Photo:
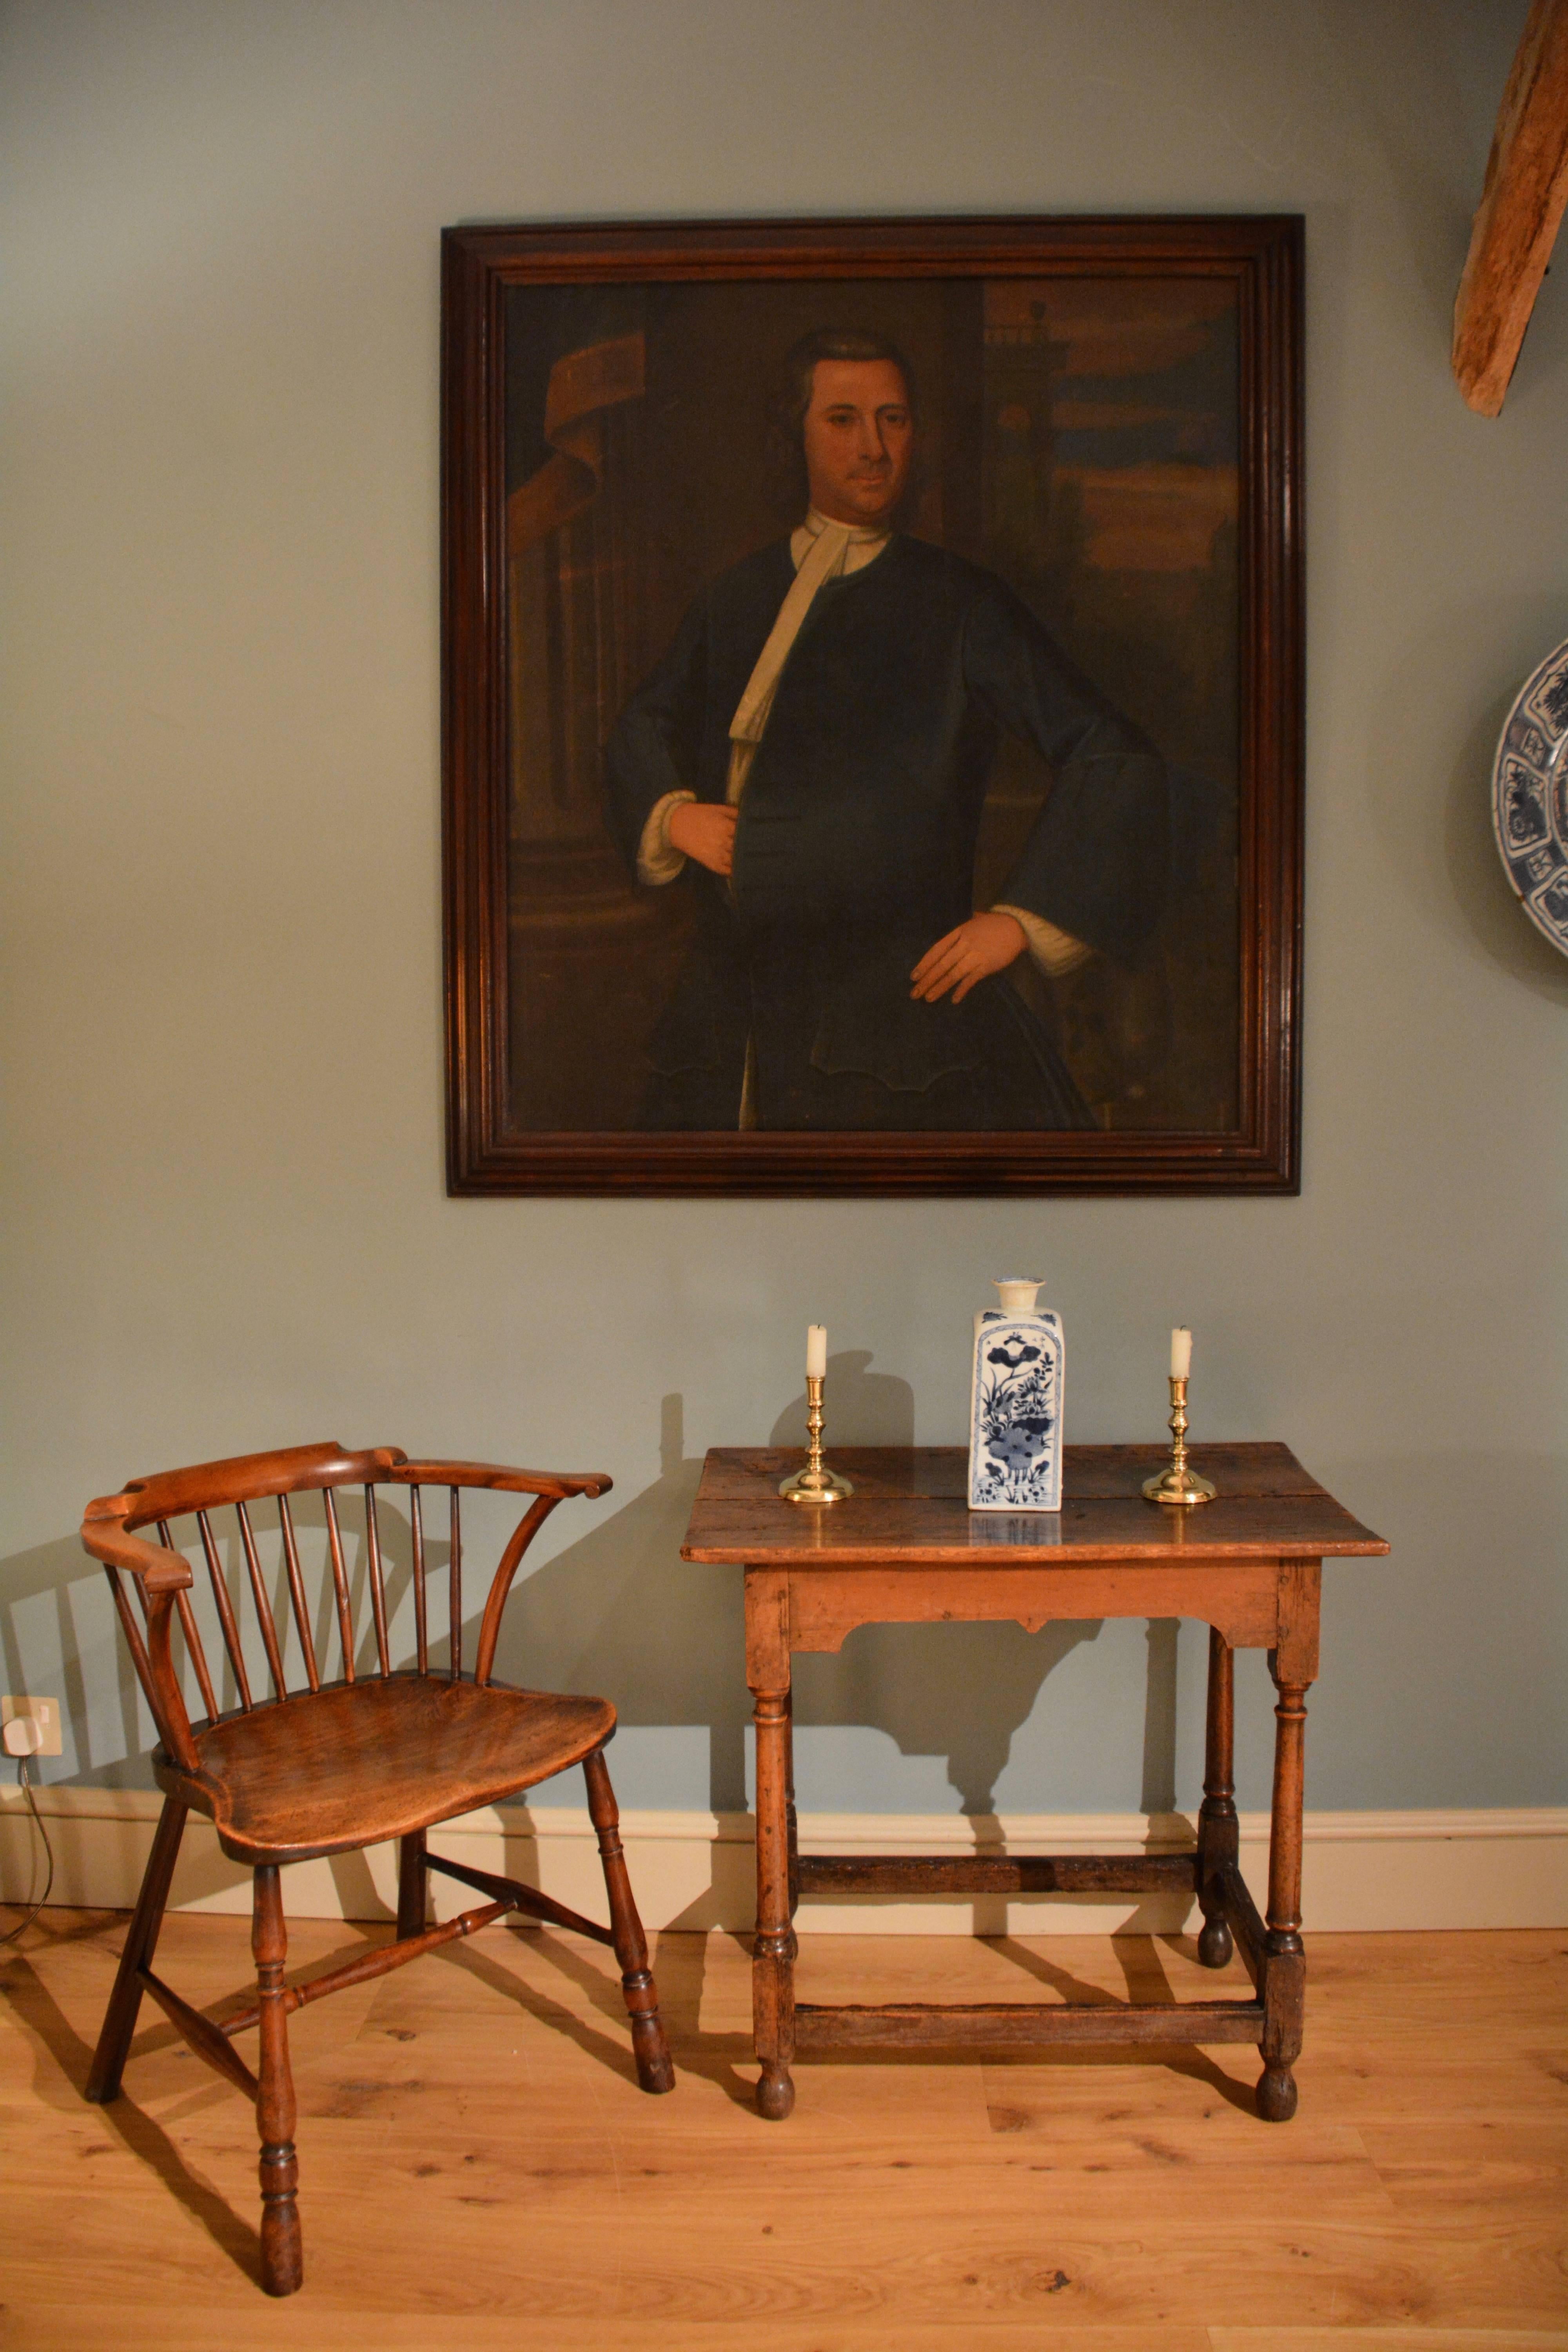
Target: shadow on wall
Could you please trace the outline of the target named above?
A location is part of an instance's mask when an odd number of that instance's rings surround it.
[[[661,1404],[661,1475],[654,1484],[515,1586],[503,1625],[498,1675],[532,1686],[605,1693],[626,1727],[700,1727],[710,1732],[710,1803],[715,1811],[744,1811],[750,1696],[745,1685],[742,1571],[684,1561],[679,1554],[702,1466],[684,1453],[682,1398],[669,1394]],[[1098,1636],[1100,1621],[1054,1623],[1033,1634],[1012,1623],[862,1627],[833,1655],[797,1655],[794,1673],[797,1727],[862,1727],[887,1733],[903,1756],[942,1756],[963,1813],[990,1815],[1016,1732],[1028,1720],[1048,1675],[1077,1646]],[[47,1594],[56,1612],[64,1716],[70,1729],[63,1778],[145,1783],[150,1722],[102,1581],[72,1535],[0,1566],[0,1649],[8,1689],[37,1688],[37,1625],[24,1643],[18,1613]],[[870,1372],[868,1352],[845,1352],[832,1360],[833,1436],[841,1444],[912,1444],[913,1393],[905,1381]],[[1177,1626],[1173,1621],[1149,1626],[1142,1804],[1148,1812],[1174,1808]],[[405,1624],[412,1570],[407,1523],[386,1512],[382,1524],[389,1613]],[[351,1566],[358,1670],[375,1672],[363,1541]],[[432,1598],[431,1663],[444,1664],[445,1543],[427,1543]],[[340,1672],[329,1578],[321,1580],[313,1633],[325,1675]],[[489,1566],[465,1580],[465,1663],[471,1664]],[[773,1444],[805,1447],[805,1394],[781,1412],[770,1435]],[[222,1708],[237,1705],[238,1693],[214,1625],[206,1644]],[[257,1694],[268,1687],[265,1664],[247,1622],[247,1657]],[[248,1617],[237,1546],[225,1565],[238,1613]],[[802,1774],[805,1810],[835,1810],[846,1801],[837,1791],[814,1792]],[[112,1675],[117,1738],[109,1735],[102,1684]],[[302,1496],[297,1520],[302,1531],[312,1517]],[[102,1760],[105,1745],[117,1746],[123,1763]],[[280,1589],[274,1601],[281,1623],[288,1605]],[[201,1705],[186,1674],[187,1703]]]
[[[626,1726],[705,1725],[710,1731],[710,1805],[719,1811],[745,1810],[749,1696],[743,1681],[743,1580],[740,1569],[684,1562],[679,1555],[702,1465],[684,1454],[682,1398],[670,1394],[661,1405],[661,1475],[652,1486],[533,1574],[515,1594],[503,1639],[501,1670],[546,1685],[605,1691]],[[796,1727],[867,1727],[889,1734],[903,1755],[942,1755],[963,1813],[990,1814],[1015,1732],[1029,1718],[1047,1676],[1073,1648],[1099,1634],[1100,1622],[1055,1623],[1032,1635],[1015,1624],[868,1626],[850,1635],[837,1655],[797,1655],[794,1668]],[[839,1444],[912,1444],[913,1393],[905,1381],[869,1372],[869,1354],[847,1351],[832,1359],[833,1436]],[[1142,1803],[1146,1811],[1174,1807],[1176,1624],[1150,1626]],[[770,1444],[805,1447],[806,1402],[803,1393],[775,1421]]]
[[[54,1695],[58,1678],[65,1766],[88,1761],[84,1727],[90,1720],[93,1696],[101,1699],[102,1674],[93,1670],[102,1642],[112,1639],[118,1651],[112,1666],[123,1755],[133,1759],[146,1746],[150,1726],[128,1653],[119,1633],[101,1570],[87,1558],[75,1533],[12,1556],[0,1565],[0,1661],[6,1692]],[[40,1672],[40,1656],[52,1649],[58,1662]],[[84,1583],[90,1597],[85,1608],[79,1608],[76,1596]],[[47,1615],[54,1619],[52,1643],[44,1630]],[[44,1767],[42,1779],[60,1777]]]

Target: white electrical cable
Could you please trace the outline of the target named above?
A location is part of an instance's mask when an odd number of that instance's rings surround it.
[[[0,1945],[13,1941],[31,1925],[48,1900],[52,1887],[55,1862],[48,1838],[36,1803],[26,1756],[17,1759],[18,1781],[26,1797],[34,1826],[42,1843],[47,1863],[46,1884],[42,1894],[16,1927],[0,1936]]]

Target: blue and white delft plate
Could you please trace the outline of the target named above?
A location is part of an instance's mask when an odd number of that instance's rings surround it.
[[[1531,919],[1559,951],[1568,955],[1568,644],[1567,640],[1546,657],[1522,688],[1503,727],[1494,764],[1492,809],[1494,835],[1511,884]]]

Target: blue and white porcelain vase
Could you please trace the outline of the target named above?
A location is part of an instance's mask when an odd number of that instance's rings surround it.
[[[1061,1507],[1064,1336],[1059,1315],[1035,1307],[1040,1280],[998,1280],[999,1307],[982,1310],[975,1317],[972,1390],[968,1501],[972,1510],[1057,1512]]]

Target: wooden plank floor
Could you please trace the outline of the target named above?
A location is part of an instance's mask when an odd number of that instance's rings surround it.
[[[1299,2117],[1268,2127],[1250,2109],[1256,2053],[1238,2048],[1006,2061],[805,2065],[794,2120],[770,2126],[750,2109],[748,1959],[734,1938],[665,1935],[655,1957],[680,2085],[662,2100],[637,2092],[609,1956],[555,1933],[500,1930],[300,2012],[293,2021],[307,2280],[283,2305],[258,2292],[252,2114],[146,2004],[121,2101],[93,2109],[79,2095],[125,1924],[122,1916],[51,1911],[0,1958],[0,2343],[10,2352],[91,2345],[128,2352],[247,2352],[247,2347],[700,2352],[728,2346],[803,2352],[1541,2352],[1568,2348],[1568,1934],[1316,1937]],[[805,1937],[800,1987],[805,1999],[1179,1997],[1215,1991],[1184,1940]],[[249,1975],[247,1923],[183,1915],[166,1924],[159,1971],[201,2005],[217,2003]],[[301,1921],[289,1963],[302,1974],[386,1931]]]

